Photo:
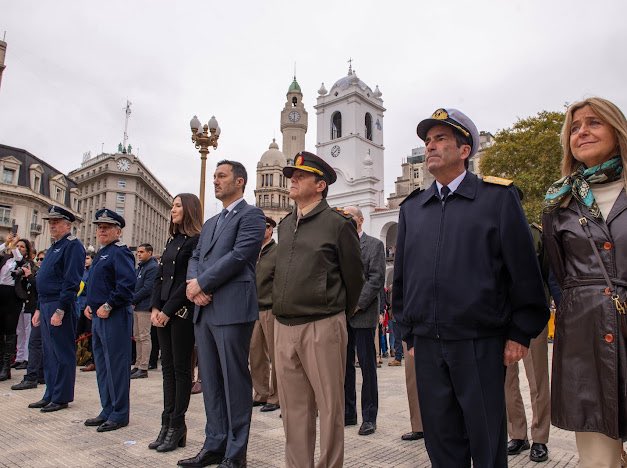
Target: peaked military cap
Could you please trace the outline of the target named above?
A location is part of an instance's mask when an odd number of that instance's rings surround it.
[[[469,158],[473,156],[479,149],[480,139],[478,130],[472,120],[459,110],[451,108],[440,108],[435,111],[430,118],[425,119],[420,122],[417,127],[417,135],[424,141],[430,128],[436,125],[448,125],[463,136],[468,139],[471,148],[471,152]]]
[[[293,165],[284,167],[282,171],[285,177],[291,178],[295,170],[298,169],[318,175],[324,178],[328,185],[333,184],[337,179],[337,175],[333,168],[320,157],[310,152],[302,151],[296,155]]]
[[[74,222],[76,218],[72,213],[65,209],[61,207],[53,205],[49,208],[48,213],[42,216],[43,219],[64,219],[71,222]]]
[[[97,224],[102,224],[100,223],[109,224],[113,224],[117,225],[121,228],[125,228],[125,222],[124,218],[115,212],[106,208],[98,210],[95,214],[93,222]]]
[[[266,224],[268,224],[272,226],[273,228],[276,227],[276,221],[275,221],[271,218],[267,216],[265,216],[265,220]]]

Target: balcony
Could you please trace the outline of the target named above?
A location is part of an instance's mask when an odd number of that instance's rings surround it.
[[[13,219],[6,217],[0,217],[0,227],[11,228],[12,228],[13,225],[15,225],[15,219]]]
[[[41,224],[31,223],[30,226],[30,230],[31,234],[36,234],[34,235],[41,234],[42,230],[42,226]]]

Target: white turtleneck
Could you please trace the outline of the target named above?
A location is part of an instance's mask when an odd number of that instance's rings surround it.
[[[625,189],[624,179],[622,177],[618,180],[610,183],[600,184],[591,184],[590,186],[597,204],[600,209],[604,219],[606,220],[621,191]]]

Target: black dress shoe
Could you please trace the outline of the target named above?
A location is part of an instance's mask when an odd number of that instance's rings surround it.
[[[403,434],[401,437],[402,440],[407,441],[419,440],[424,438],[424,433],[422,432],[421,432],[414,431]]]
[[[102,416],[98,416],[96,417],[85,420],[84,425],[90,427],[96,427],[102,425],[105,421],[106,423],[106,418],[100,417]]]
[[[218,468],[246,468],[247,464],[246,459],[240,460],[232,459],[228,458],[224,458],[218,466]]]
[[[271,412],[280,409],[280,406],[277,404],[268,403],[261,407],[260,412]]]
[[[106,432],[113,431],[119,429],[128,425],[128,423],[119,423],[112,421],[108,420],[103,423],[97,428],[97,432]]]
[[[44,413],[53,412],[68,408],[68,404],[66,403],[59,404],[51,402],[49,404],[39,410]]]
[[[157,365],[156,363],[154,364],[149,364],[148,369],[151,370],[157,369]]]
[[[42,408],[48,405],[51,402],[42,399],[34,403],[29,404],[28,407],[29,408],[41,409]]]
[[[363,436],[372,434],[375,432],[376,428],[376,424],[372,422],[364,421],[360,427],[358,433],[358,434]]]
[[[531,445],[531,449],[529,457],[531,461],[536,462],[543,462],[548,460],[548,449],[546,444],[534,443]]]
[[[507,449],[508,451],[508,455],[516,455],[520,453],[525,450],[528,450],[530,447],[528,440],[518,439],[511,439],[508,443]]]
[[[12,391],[13,390],[21,390],[37,388],[38,385],[36,381],[31,381],[23,379],[20,383],[11,386]]]
[[[148,376],[148,372],[149,371],[145,370],[138,369],[138,370],[130,375],[130,379],[134,379],[147,378]]]
[[[23,370],[27,369],[28,363],[28,361],[22,361],[19,363],[15,363],[17,364],[13,367],[17,370]]]
[[[198,468],[220,463],[223,459],[225,455],[214,452],[207,450],[203,448],[195,457],[180,460],[177,462],[178,466],[194,468]]]
[[[265,401],[253,401],[253,407],[262,406],[266,405],[268,403]]]

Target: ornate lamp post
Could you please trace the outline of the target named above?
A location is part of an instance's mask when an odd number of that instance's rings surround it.
[[[212,146],[214,150],[218,148],[218,141],[221,130],[215,117],[216,116],[212,116],[208,123],[203,126],[197,116],[194,116],[190,122],[192,134],[191,138],[199,152],[201,156],[201,173],[199,197],[203,214],[204,215],[206,159],[209,152],[209,147]]]

